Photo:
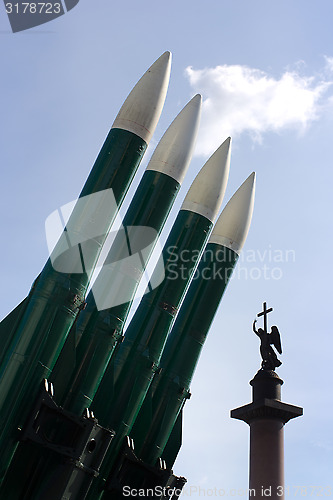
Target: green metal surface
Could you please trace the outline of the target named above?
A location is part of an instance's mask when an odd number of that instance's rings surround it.
[[[77,414],[81,414],[85,407],[89,407],[112,354],[122,334],[123,326],[134,298],[140,279],[138,275],[125,273],[121,265],[117,264],[108,275],[107,287],[111,289],[114,285],[118,291],[123,282],[130,297],[129,301],[111,308],[98,311],[91,291],[88,296],[86,309],[81,313],[76,326],[79,330],[81,321],[85,326],[76,350],[76,366],[64,394],[63,400],[59,400],[56,382],[55,387],[57,401],[67,409]],[[148,170],[144,174],[123,221],[123,226],[129,229],[129,235],[131,226],[148,226],[160,234],[180,187],[179,183],[174,179],[162,173]],[[128,252],[128,243],[122,238],[117,246],[117,234],[116,239],[105,262],[120,262]],[[143,265],[147,265],[150,255],[146,253],[141,256]],[[102,279],[97,278],[94,287],[106,287]],[[136,242],[132,239],[128,242],[131,248]],[[140,227],[138,237],[140,241]]]
[[[120,372],[129,357],[131,351],[134,351],[140,338],[145,339],[143,332],[150,332],[158,329],[163,331],[152,338],[151,334],[146,333],[150,342],[149,355],[155,361],[154,349],[157,350],[159,359],[161,344],[160,334],[165,339],[170,326],[173,322],[176,313],[189,284],[191,276],[201,254],[203,245],[202,239],[207,240],[212,223],[202,216],[193,212],[181,210],[178,215],[163,249],[165,276],[163,283],[142,298],[139,306],[125,333],[125,340],[112,358],[102,380],[93,402],[92,408],[102,425],[109,425],[108,415],[112,414],[113,408],[112,400],[114,396],[113,392]]]
[[[117,357],[119,375],[113,391],[100,385],[104,392],[103,404],[99,404],[97,409],[94,401],[92,407],[101,425],[114,429],[116,433],[102,466],[101,475],[105,478],[110,471],[120,449],[124,437],[130,433],[131,429],[153,377],[159,365],[160,358],[166,338],[174,320],[175,315],[181,303],[210,232],[213,223],[197,213],[181,210],[178,215],[163,250],[165,269],[165,277],[162,283],[152,291],[144,296],[125,334],[125,340],[120,346]],[[96,484],[88,494],[88,499],[97,500],[100,484]]]
[[[119,208],[120,207],[145,152],[147,148],[146,142],[141,138],[133,133],[123,129],[111,128],[100,151],[92,169],[80,194],[81,197],[106,189],[112,188]]]
[[[85,273],[79,274],[60,273],[54,269],[49,259],[28,296],[28,302],[13,335],[0,369],[0,440],[1,454],[0,479],[5,472],[17,445],[19,430],[26,420],[32,402],[36,396],[43,378],[49,376],[69,331],[83,302],[86,291],[94,266],[89,271],[89,275]],[[147,146],[141,138],[127,131],[119,129],[111,129],[80,196],[81,197],[103,190],[112,188],[118,207],[122,202]],[[96,263],[106,236],[94,239],[90,247],[89,261]],[[111,226],[117,212],[109,214],[109,226]]]
[[[180,412],[189,394],[190,383],[209,329],[238,258],[235,252],[223,246],[213,243],[209,243],[206,248],[175,323],[169,335],[160,363],[162,370],[154,379],[131,433],[131,437],[135,440],[136,455],[150,465],[154,465],[161,456]],[[173,456],[177,455],[178,450],[174,450]],[[166,464],[171,468],[173,464]]]

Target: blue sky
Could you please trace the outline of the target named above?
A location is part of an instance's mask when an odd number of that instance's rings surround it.
[[[257,190],[252,224],[243,254],[214,321],[192,384],[192,399],[186,404],[183,448],[175,465],[175,473],[187,477],[189,486],[239,492],[239,497],[248,484],[248,450],[249,430],[245,423],[229,419],[229,410],[250,402],[251,395],[248,383],[260,366],[258,341],[251,331],[252,321],[264,301],[274,308],[268,324],[277,324],[281,332],[284,351],[278,372],[285,382],[282,391],[283,401],[304,407],[304,416],[288,423],[285,429],[285,477],[291,496],[297,496],[293,486],[332,487],[333,441],[331,429],[330,370],[332,356],[331,319],[332,275],[330,256],[333,240],[331,229],[332,198],[333,52],[332,18],[333,8],[330,0],[252,1],[241,0],[171,1],[167,3],[127,1],[119,2],[81,0],[71,12],[49,23],[25,32],[12,34],[4,8],[0,8],[1,112],[0,150],[2,182],[1,208],[3,233],[0,251],[3,290],[0,311],[3,317],[25,296],[47,258],[44,222],[50,213],[77,197],[119,108],[132,87],[154,60],[167,49],[173,53],[172,73],[166,102],[152,142],[153,147],[178,112],[195,93],[202,92],[204,102],[196,152],[171,218],[175,216],[191,182],[207,158],[229,134],[233,137],[230,175],[225,202],[254,169],[257,173]],[[141,174],[151,154],[151,147],[140,169]]]

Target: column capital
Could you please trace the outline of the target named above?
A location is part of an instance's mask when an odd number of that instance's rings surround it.
[[[262,399],[232,410],[230,414],[231,418],[239,419],[249,424],[255,420],[262,419],[273,419],[281,421],[284,424],[293,418],[303,415],[303,408],[281,402],[273,399],[263,398]]]

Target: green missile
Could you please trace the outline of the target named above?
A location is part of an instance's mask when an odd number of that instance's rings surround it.
[[[166,343],[160,363],[161,371],[154,379],[131,433],[135,443],[135,451],[137,456],[150,465],[154,465],[162,455],[178,416],[190,395],[189,388],[203,345],[214,317],[238,259],[239,254],[245,242],[252,218],[255,188],[255,175],[253,172],[236,192],[225,207],[216,223],[174,325]],[[173,461],[164,456],[169,469],[173,466]],[[178,453],[177,449],[172,452],[173,458]]]
[[[119,230],[105,263],[93,287],[94,293],[90,292],[86,300],[87,305],[72,328],[56,364],[57,372],[55,377],[53,370],[51,379],[55,387],[55,399],[63,408],[79,415],[88,407],[114,348],[121,335],[124,323],[139,281],[140,274],[129,261],[127,240],[123,236],[125,231]],[[199,122],[201,106],[201,95],[196,95],[183,109],[168,128],[155,150],[123,220],[123,225],[130,238],[130,248],[137,246],[141,251],[146,242],[146,230],[154,229],[156,234],[161,231],[188,168],[193,150]],[[27,471],[26,460],[29,459],[30,466],[34,471],[34,478],[40,477],[36,490],[29,490],[29,495],[38,497],[49,479],[49,474],[59,480],[59,476],[54,471],[60,467],[54,460],[53,452],[48,458],[44,450],[42,468],[40,457],[41,450],[23,442],[16,452],[10,472],[12,480],[11,487],[7,491],[13,493],[13,481],[19,476],[26,489],[31,473]],[[122,289],[124,296],[131,299],[114,307],[108,308],[121,294]],[[83,337],[75,350],[76,324]],[[150,257],[147,253],[142,253],[142,259]],[[62,389],[62,399],[59,395],[58,386]],[[76,357],[75,371],[71,365]],[[109,291],[115,287],[115,296]],[[119,265],[122,258],[126,265]],[[72,375],[68,384],[68,372]],[[134,225],[139,229],[133,233]],[[10,478],[6,477],[7,483],[10,484]],[[96,307],[95,302],[100,306],[101,310]]]
[[[57,402],[67,409],[79,415],[90,405],[114,349],[122,335],[123,327],[136,292],[142,274],[176,197],[190,162],[198,129],[201,106],[201,95],[196,95],[183,109],[168,128],[155,150],[123,220],[123,228],[118,231],[113,245],[87,299],[87,308],[80,314],[77,324],[81,339],[75,352],[76,366],[62,398],[59,398],[57,381],[61,387],[67,386],[61,378],[67,378],[67,368],[60,355],[57,363],[58,375],[54,382]],[[72,347],[74,342],[69,337]]]
[[[6,318],[0,326],[4,335],[10,337],[0,368],[0,422],[1,426],[0,441],[1,450],[0,479],[6,470],[20,435],[19,431],[26,420],[32,401],[36,396],[43,378],[48,377],[77,314],[82,306],[89,281],[108,232],[137,169],[158,121],[165,99],[170,74],[171,54],[167,51],[151,66],[134,88],[125,101],[116,118],[83,188],[65,229],[40,275],[35,282],[27,299]]]
[[[206,163],[197,176],[186,196],[163,250],[165,274],[163,282],[151,292],[144,296],[125,334],[125,341],[121,344],[117,357],[117,369],[119,373],[113,388],[100,386],[99,397],[92,407],[101,424],[115,430],[116,435],[108,451],[101,470],[102,477],[108,474],[117,456],[125,436],[129,434],[154,374],[158,369],[160,358],[165,341],[192,276],[222,202],[228,177],[230,161],[230,138],[228,138]],[[87,498],[96,499],[98,487],[94,487]],[[155,270],[151,279],[156,279]]]

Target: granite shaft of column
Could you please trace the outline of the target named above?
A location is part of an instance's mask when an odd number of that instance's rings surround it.
[[[253,403],[231,410],[231,418],[242,420],[250,425],[250,451],[249,498],[269,498],[273,500],[284,500],[284,425],[291,419],[302,415],[304,409],[281,402],[281,386],[283,382],[274,371],[261,369],[250,383],[253,389]]]
[[[263,418],[254,420],[250,424],[250,469],[249,488],[252,496],[255,490],[255,496],[261,498],[267,496],[273,499],[278,498],[283,498],[284,482],[284,423],[279,420]]]

